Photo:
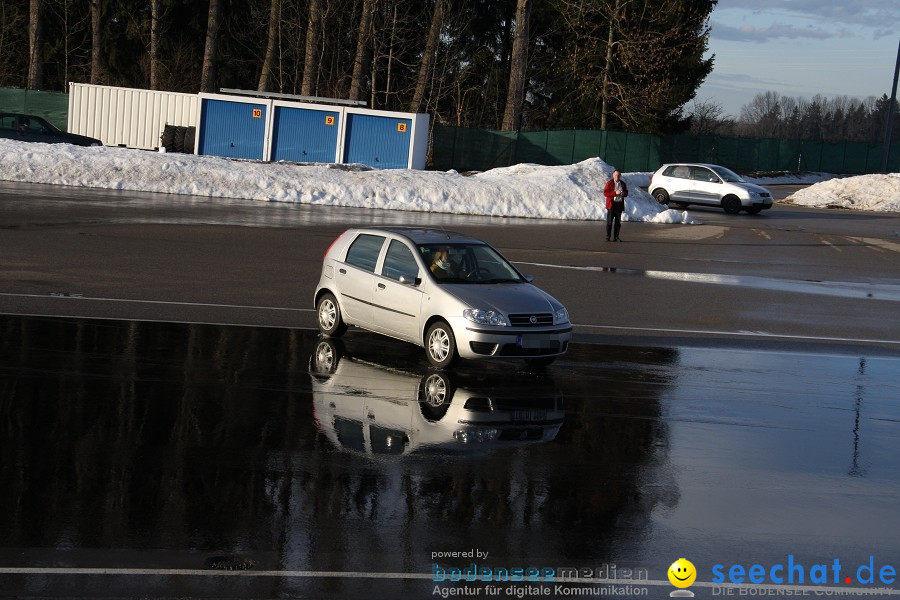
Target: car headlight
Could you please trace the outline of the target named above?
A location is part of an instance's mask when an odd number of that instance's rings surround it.
[[[560,308],[554,312],[554,324],[558,324],[567,323],[569,320],[569,316],[567,310],[564,308]]]
[[[467,309],[463,311],[463,316],[468,320],[477,324],[501,326],[508,326],[508,322],[502,314],[492,310]]]

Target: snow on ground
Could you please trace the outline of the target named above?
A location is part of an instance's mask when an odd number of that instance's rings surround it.
[[[818,207],[851,209],[886,212],[900,212],[900,173],[892,174],[876,174],[835,179],[819,183],[798,191],[788,197],[785,201],[792,204]]]
[[[454,171],[377,170],[358,165],[270,163],[181,154],[170,154],[111,147],[78,147],[65,144],[52,145],[0,139],[0,180],[216,197],[440,213],[574,220],[603,220],[607,216],[602,191],[614,168],[597,157],[573,165],[551,166],[520,164],[465,177]],[[663,223],[697,223],[686,211],[665,210],[644,189],[649,183],[649,173],[623,174],[630,191],[624,220]],[[862,180],[878,182],[839,188],[852,199],[861,187],[869,193],[892,194],[893,201],[876,210],[897,210],[897,188],[892,192],[870,175]],[[858,177],[826,182],[837,187]],[[865,207],[876,205],[866,199]]]

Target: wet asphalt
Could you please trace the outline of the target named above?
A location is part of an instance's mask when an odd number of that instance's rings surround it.
[[[0,490],[0,593],[5,597],[151,597],[260,598],[432,597],[435,573],[468,567],[594,570],[621,569],[645,570],[651,597],[665,595],[667,566],[683,555],[695,564],[701,581],[710,582],[715,564],[770,565],[787,560],[863,566],[871,555],[882,564],[896,564],[900,545],[900,463],[898,459],[900,363],[896,358],[689,348],[651,348],[574,344],[569,354],[547,371],[530,371],[515,363],[467,364],[440,381],[441,403],[425,394],[435,375],[416,348],[357,331],[335,344],[308,330],[0,316]],[[473,551],[477,556],[440,558],[436,553]],[[582,581],[567,586],[583,590],[608,584]],[[451,586],[486,592],[484,583]],[[708,597],[713,588],[697,587],[698,597]]]
[[[627,342],[582,331],[568,354],[546,370],[529,370],[517,362],[465,363],[451,373],[430,370],[420,349],[355,330],[335,343],[300,323],[252,322],[271,311],[247,314],[245,325],[176,322],[162,308],[154,319],[120,303],[116,314],[4,314],[0,322],[0,598],[226,598],[663,597],[674,591],[666,572],[682,556],[696,567],[695,597],[808,595],[890,596],[890,568],[900,569],[899,357],[884,344],[803,342],[756,345],[747,341],[645,337]],[[18,226],[9,205],[2,237],[11,233],[75,235],[65,228],[108,235],[110,207],[86,194],[72,222],[56,211]],[[30,281],[20,268],[28,257],[6,253],[4,291],[21,295],[58,289],[60,280],[115,289],[117,283],[48,268]],[[857,275],[827,278],[892,293],[893,251],[884,247]],[[746,289],[777,278],[748,264],[731,270],[735,283],[686,282],[705,290]],[[813,299],[836,319],[842,303],[870,300],[794,290],[772,292]],[[645,281],[650,260],[627,253],[616,258],[628,271],[600,275]],[[128,195],[121,200],[159,225],[162,198],[153,210]],[[228,299],[230,280],[217,290],[188,290],[198,299]],[[172,206],[175,227],[194,209],[183,203]],[[896,321],[882,319],[885,340],[895,340]],[[766,573],[758,585],[747,578],[754,564]],[[824,230],[833,226],[828,215],[811,214]],[[164,243],[138,238],[137,247],[160,248]],[[523,581],[495,581],[511,573],[520,569]],[[53,296],[33,302],[77,301],[76,297]],[[229,214],[259,214],[240,203]],[[211,211],[200,205],[189,226]],[[895,226],[873,217],[876,229]],[[545,577],[529,582],[529,568]]]

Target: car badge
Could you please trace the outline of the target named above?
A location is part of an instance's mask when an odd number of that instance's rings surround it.
[[[535,315],[531,315],[529,320],[531,324],[536,324],[538,320],[536,316]]]

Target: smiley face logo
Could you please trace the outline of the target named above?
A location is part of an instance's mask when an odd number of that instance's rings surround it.
[[[697,572],[693,564],[685,558],[680,558],[670,566],[668,573],[668,578],[672,585],[678,588],[686,588],[693,584],[697,576]]]

